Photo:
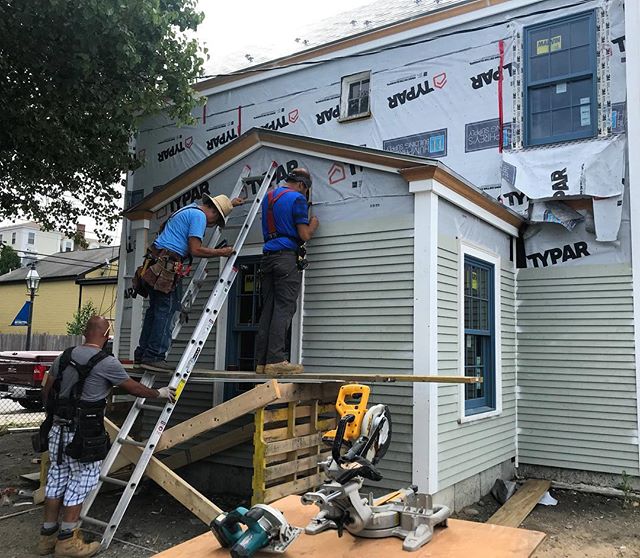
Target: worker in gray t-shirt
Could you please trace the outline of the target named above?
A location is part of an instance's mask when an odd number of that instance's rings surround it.
[[[45,488],[44,518],[37,553],[44,555],[54,553],[61,556],[87,557],[92,556],[99,550],[100,542],[85,543],[80,533],[79,522],[82,505],[87,496],[98,484],[102,460],[87,462],[69,456],[65,451],[73,440],[76,427],[70,420],[63,420],[53,409],[53,423],[49,435],[49,453],[52,457]],[[149,388],[130,378],[119,361],[110,355],[96,363],[87,376],[79,399],[85,403],[95,403],[105,399],[114,385],[137,397],[175,401],[175,390],[167,386],[159,389]],[[84,333],[85,343],[74,348],[71,353],[71,359],[80,366],[86,365],[94,355],[98,354],[109,338],[110,324],[105,318],[94,316],[89,319]],[[50,395],[56,378],[62,373],[59,395],[55,401],[69,398],[79,378],[77,370],[71,365],[60,371],[60,356],[52,364],[44,389],[45,404]]]

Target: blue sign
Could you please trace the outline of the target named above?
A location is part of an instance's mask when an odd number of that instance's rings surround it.
[[[465,152],[472,152],[499,147],[499,133],[500,127],[499,118],[465,124]],[[511,142],[511,122],[503,123],[502,133],[503,131],[503,146],[505,149],[509,147]]]
[[[27,326],[29,318],[29,312],[31,303],[30,301],[26,301],[23,306],[14,319],[11,326]]]
[[[613,134],[619,134],[624,132],[626,128],[626,102],[622,102],[618,103],[612,103],[612,115],[611,126]]]
[[[447,154],[447,129],[440,129],[402,137],[385,140],[383,142],[383,149],[392,152],[430,158],[445,157]]]

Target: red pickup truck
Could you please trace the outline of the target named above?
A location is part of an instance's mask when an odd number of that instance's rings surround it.
[[[26,409],[36,411],[42,410],[41,385],[45,374],[55,359],[63,351],[1,351],[0,356],[0,398],[7,398],[17,402]]]

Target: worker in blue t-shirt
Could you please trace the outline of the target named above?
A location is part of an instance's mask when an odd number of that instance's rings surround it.
[[[285,337],[295,311],[302,280],[302,271],[298,265],[298,249],[305,242],[311,239],[318,227],[319,223],[316,217],[308,218],[308,205],[307,200],[312,182],[309,172],[302,168],[295,168],[285,179],[285,185],[269,191],[262,204],[262,225],[264,241],[263,254],[261,261],[261,283],[262,309],[256,341],[256,372],[270,374],[287,374],[303,372],[303,366],[299,364],[291,364],[285,357]]]
[[[149,307],[146,311],[138,345],[134,354],[134,363],[169,370],[174,369],[164,360],[171,344],[172,316],[180,307],[181,302],[180,275],[180,264],[186,257],[229,257],[233,252],[233,247],[213,248],[203,246],[202,242],[207,228],[216,225],[222,228],[226,225],[227,218],[234,207],[243,203],[241,198],[229,199],[226,195],[210,196],[204,193],[201,206],[194,203],[175,211],[163,225],[159,235],[150,247],[148,256],[163,266],[163,279],[169,282],[169,293],[166,284],[162,286],[149,284]],[[174,273],[172,285],[170,279],[165,278]]]

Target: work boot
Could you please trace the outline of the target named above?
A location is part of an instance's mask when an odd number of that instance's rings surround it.
[[[41,532],[39,541],[37,549],[37,553],[41,556],[51,555],[54,551],[56,546],[58,533],[57,527],[52,533],[48,534],[44,534]]]
[[[70,537],[63,539],[58,538],[55,548],[54,558],[85,558],[93,556],[100,550],[100,543],[96,541],[97,542],[86,543],[83,538],[79,528],[73,531]]]
[[[286,360],[278,363],[265,364],[264,373],[268,375],[282,375],[297,374],[302,373],[304,369],[303,365],[299,364],[292,364]]]
[[[156,361],[146,361],[141,363],[141,368],[148,368],[153,369],[156,371],[160,370],[167,372],[173,372],[175,369],[175,367],[164,360],[158,360]]]
[[[258,374],[264,374],[265,372],[265,365],[261,364],[260,364],[256,366],[255,372]]]

